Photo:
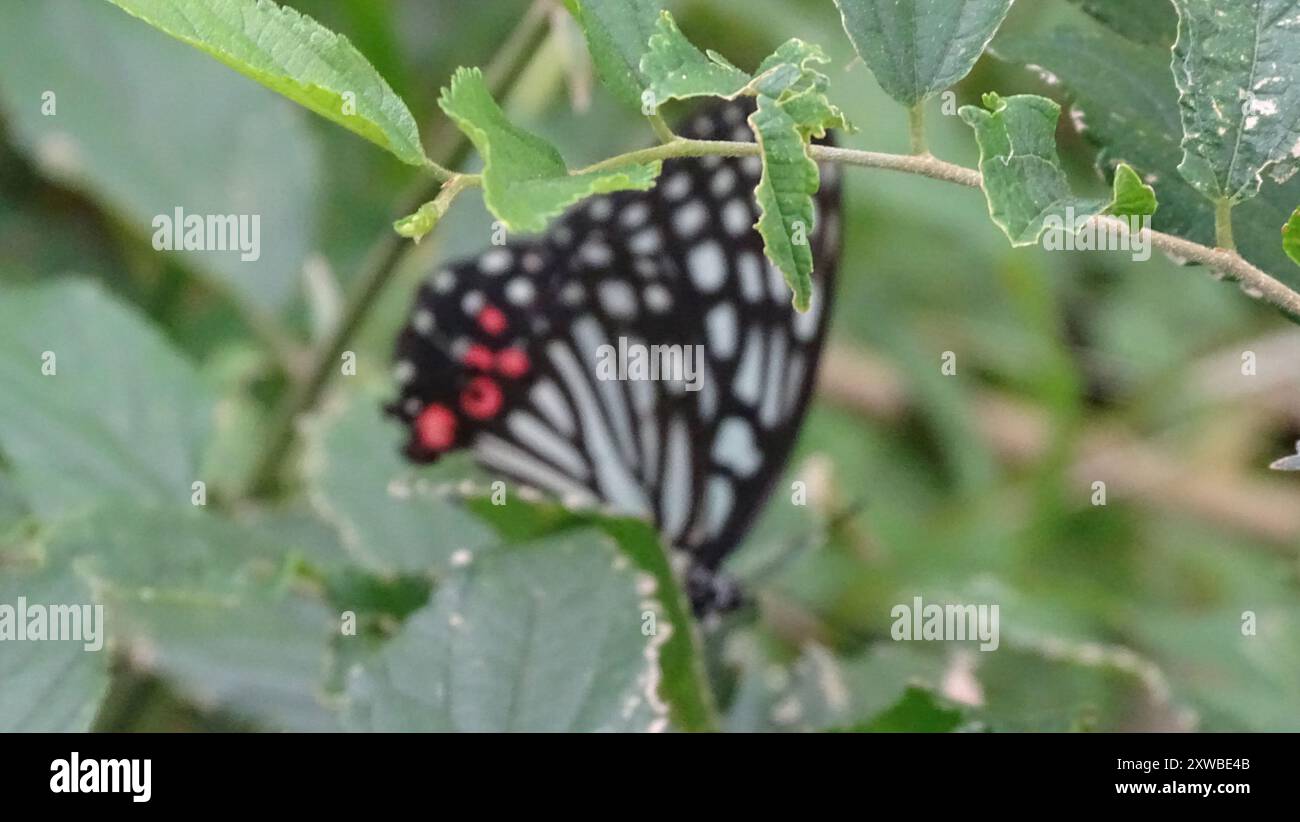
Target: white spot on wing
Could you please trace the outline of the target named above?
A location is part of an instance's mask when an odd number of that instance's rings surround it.
[[[710,294],[722,287],[726,274],[726,260],[722,246],[716,241],[710,240],[693,247],[688,256],[688,266],[691,279],[700,290]]]
[[[738,337],[739,333],[735,308],[731,303],[723,302],[711,309],[706,317],[706,325],[712,354],[723,360],[729,359],[735,354],[739,341]]]
[[[494,248],[484,253],[480,258],[478,264],[479,269],[483,274],[495,276],[505,272],[513,265],[513,254],[508,248]]]
[[[692,238],[701,231],[707,222],[708,212],[704,204],[697,199],[678,208],[672,215],[673,226],[677,233],[684,239]]]
[[[756,252],[743,252],[738,259],[738,267],[741,291],[742,295],[747,302],[754,303],[762,299],[764,293],[763,278],[763,266],[762,259]]]
[[[762,381],[763,335],[760,327],[752,326],[747,334],[745,350],[733,382],[733,391],[737,398],[751,406],[758,402]]]
[[[566,345],[557,340],[550,343],[547,350],[577,405],[579,416],[583,423],[583,438],[603,496],[614,507],[628,513],[644,514],[648,507],[642,489],[631,475],[626,464],[620,457],[604,417],[601,406],[591,388],[589,375]],[[600,385],[618,388],[617,383],[601,382]],[[631,432],[623,432],[629,439]]]
[[[530,396],[534,404],[542,413],[554,428],[568,436],[573,436],[576,432],[575,423],[565,398],[559,389],[551,380],[543,378],[536,382],[530,392]]]
[[[665,198],[671,201],[679,200],[686,196],[690,191],[692,186],[689,173],[683,171],[679,171],[662,184],[662,193]]]
[[[725,525],[734,505],[734,493],[731,480],[723,475],[715,474],[710,478],[707,488],[707,522],[706,526],[709,537],[716,537]]]
[[[745,235],[751,228],[753,224],[752,214],[747,202],[741,198],[733,198],[723,207],[722,218],[724,228],[732,237],[740,237]]]
[[[679,414],[670,423],[662,487],[661,503],[662,507],[661,520],[664,532],[670,541],[675,541],[687,524],[690,512],[691,486],[690,442],[687,426]]]
[[[742,417],[729,417],[720,423],[715,439],[711,455],[714,462],[729,468],[742,477],[748,477],[754,474],[761,465],[762,459],[755,441],[752,426]]]
[[[515,277],[506,285],[505,294],[508,300],[516,305],[523,306],[530,304],[535,296],[535,288],[531,280],[525,277]]]
[[[781,421],[780,413],[782,394],[782,376],[784,372],[787,341],[784,331],[777,329],[770,335],[769,354],[769,361],[766,373],[766,382],[759,416],[761,424],[768,429],[776,427]]]
[[[551,428],[526,411],[512,411],[507,418],[506,424],[511,433],[522,443],[549,460],[574,479],[585,482],[591,476],[588,467],[581,455],[568,440],[560,436]]]
[[[597,287],[601,305],[607,315],[616,319],[627,319],[636,316],[638,306],[635,293],[629,284],[621,280],[608,279],[600,282]]]

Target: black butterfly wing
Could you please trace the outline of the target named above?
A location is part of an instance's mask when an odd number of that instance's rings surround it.
[[[732,594],[717,585],[715,570],[748,530],[788,458],[807,407],[829,315],[838,250],[839,191],[834,169],[824,170],[812,243],[816,265],[812,312],[796,313],[783,277],[764,257],[752,192],[762,169],[757,158],[711,158],[667,161],[656,189],[594,197],[569,214],[543,239],[493,248],[480,257],[438,272],[423,286],[410,322],[398,339],[397,372],[403,395],[391,410],[412,427],[406,453],[416,460],[433,459],[450,448],[471,447],[484,466],[575,503],[604,503],[621,512],[650,516],[686,560],[690,596],[699,610],[725,604]],[[749,140],[746,103],[733,103],[713,108],[690,123],[687,137]],[[600,362],[657,351],[662,365],[696,365],[682,374],[670,368],[657,379],[607,379]]]

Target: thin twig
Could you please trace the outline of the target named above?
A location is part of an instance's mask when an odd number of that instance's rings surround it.
[[[1263,299],[1294,317],[1300,317],[1300,294],[1246,260],[1235,251],[1208,247],[1176,236],[1144,229],[1155,247],[1178,258],[1203,264],[1234,278],[1253,296]],[[929,155],[902,155],[819,145],[812,145],[809,150],[810,157],[818,161],[898,171],[974,188],[982,188],[982,177],[978,171],[941,160]],[[755,143],[680,139],[668,143],[619,155],[585,168],[582,172],[604,170],[629,164],[684,157],[719,156],[757,156],[761,150]],[[1094,219],[1128,232],[1128,222],[1103,215]]]

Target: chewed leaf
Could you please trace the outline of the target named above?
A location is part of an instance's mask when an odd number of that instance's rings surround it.
[[[649,51],[641,58],[640,68],[648,84],[647,88],[656,107],[670,100],[704,96],[732,97],[744,90],[751,80],[749,75],[731,64],[714,52],[702,52],[682,34],[669,12],[663,11],[657,23],[655,33],[649,40]]]
[[[1116,170],[1114,181],[1114,201],[1106,208],[1107,213],[1120,217],[1139,216],[1150,216],[1156,213],[1158,206],[1157,198],[1153,187],[1145,183],[1133,168],[1127,164],[1121,163]]]
[[[659,0],[565,0],[565,4],[583,30],[597,75],[603,84],[628,105],[641,107],[641,93],[650,86],[640,68],[642,59],[649,48],[648,43],[655,30],[662,4]]]
[[[382,147],[407,164],[419,166],[428,162],[422,149],[417,126],[407,106],[348,39],[324,27],[311,18],[267,0],[109,0],[117,6],[159,30],[205,52],[239,72]]]
[[[1008,13],[1013,0],[836,0],[845,30],[858,53],[871,70],[884,90],[897,101],[910,107],[955,84],[969,73]]]
[[[1300,169],[1300,0],[1235,0],[1229,4],[1213,0],[1174,0],[1179,14],[1178,38],[1173,53],[1173,73],[1180,95],[1184,159],[1178,170],[1205,197],[1237,203],[1257,195],[1265,172],[1281,183]]]
[[[533,232],[542,230],[551,218],[561,213],[569,206],[589,196],[623,190],[645,190],[653,186],[661,167],[661,163],[631,164],[608,170],[571,174],[557,150],[548,142],[513,125],[492,97],[479,69],[457,69],[449,87],[443,90],[439,104],[474,144],[484,161],[483,182],[485,205],[510,231]]]
[[[1063,227],[1102,213],[1110,205],[1100,200],[1074,197],[1058,156],[1055,135],[1060,113],[1060,105],[1043,97],[1024,95],[1002,98],[995,94],[985,96],[985,109],[968,105],[960,110],[961,117],[974,129],[980,149],[980,168],[991,217],[1016,247],[1035,244],[1049,225]]]
[[[1169,66],[1169,50],[1151,47],[1109,35],[1062,28],[1048,33],[998,38],[997,57],[1037,69],[1052,79],[1058,92],[1067,96],[1076,113],[1075,124],[1083,126],[1082,137],[1099,147],[1097,167],[1108,176],[1120,161],[1131,163],[1155,189],[1161,205],[1152,220],[1152,229],[1208,245],[1215,243],[1215,206],[1179,174],[1181,123],[1177,90]],[[1300,268],[1294,267],[1279,242],[1278,227],[1286,223],[1300,201],[1300,174],[1280,185],[1266,177],[1258,196],[1233,208],[1236,245],[1244,258],[1295,288],[1300,282]]]
[[[1288,222],[1283,228],[1283,246],[1286,253],[1296,264],[1300,266],[1300,208],[1297,208]]]
[[[643,613],[659,613],[659,603],[641,591],[640,571],[621,558],[612,540],[595,530],[579,530],[508,548],[476,559],[440,585],[429,605],[409,616],[398,636],[356,671],[348,686],[347,725],[357,730],[562,731],[619,731],[663,729],[668,723],[667,708],[656,692],[661,666],[659,648],[670,632],[642,633]]]
[[[756,227],[763,239],[767,256],[783,273],[794,294],[793,304],[799,311],[806,311],[811,307],[813,258],[809,240],[813,227],[813,197],[819,189],[818,167],[807,155],[807,144],[800,125],[783,106],[771,97],[759,96],[757,108],[748,120],[761,146],[763,162],[762,176],[755,192],[761,215]]]

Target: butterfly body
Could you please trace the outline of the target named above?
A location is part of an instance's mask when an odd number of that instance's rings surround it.
[[[651,518],[685,560],[685,582],[697,612],[727,606],[735,596],[714,572],[747,531],[788,458],[807,406],[829,314],[838,249],[838,185],[824,173],[817,204],[821,218],[809,233],[816,263],[813,311],[797,314],[784,278],[764,257],[753,193],[762,169],[757,157],[667,160],[656,189],[592,198],[562,218],[546,236],[491,248],[478,258],[439,270],[422,286],[409,323],[399,336],[396,358],[402,396],[389,410],[410,426],[406,454],[415,461],[433,461],[451,449],[471,448],[484,467],[579,505],[603,504],[623,513]],[[686,136],[749,140],[744,103],[731,103],[695,118]],[[641,365],[626,362],[628,351],[638,353]]]

